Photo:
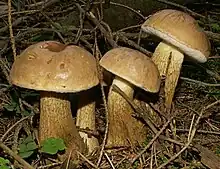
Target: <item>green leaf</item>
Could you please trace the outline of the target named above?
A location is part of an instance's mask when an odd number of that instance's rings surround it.
[[[26,144],[34,141],[32,136],[30,135],[28,136],[24,139],[22,143]]]
[[[26,147],[28,151],[34,150],[38,148],[35,142],[31,142],[27,144]]]
[[[31,156],[34,152],[35,151],[28,151],[24,152],[19,152],[18,155],[22,158],[27,158]]]
[[[17,147],[19,148],[19,152],[24,153],[22,152],[26,152],[26,144],[21,144]]]
[[[8,166],[7,166],[3,165],[5,166],[0,166],[0,169],[12,169]]]
[[[10,163],[11,162],[7,159],[3,159],[5,158],[0,157],[0,165],[6,165]]]
[[[217,23],[212,23],[211,26],[212,29],[216,31],[220,31],[220,25]]]
[[[9,104],[5,104],[4,107],[7,111],[15,111],[17,107],[17,103],[13,102]]]
[[[28,111],[25,110],[20,113],[25,116],[29,116],[31,113]]]
[[[34,150],[38,148],[32,137],[33,136],[28,136],[28,137],[24,139],[19,141],[20,142],[19,147],[19,155],[23,158],[27,158],[34,153]]]
[[[217,155],[220,155],[220,146],[218,146],[215,152]]]
[[[64,149],[66,148],[63,140],[59,138],[49,138],[45,140],[42,143],[41,151],[45,153],[50,154],[52,155],[57,154],[58,151],[66,150]]]

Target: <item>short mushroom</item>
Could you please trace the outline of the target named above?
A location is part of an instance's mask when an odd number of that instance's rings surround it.
[[[159,72],[156,66],[150,58],[144,54],[136,50],[131,49],[126,47],[118,47],[120,48],[115,48],[109,51],[104,55],[100,61],[100,65],[106,70],[110,72],[115,75],[112,85],[115,85],[121,89],[132,101],[133,99],[135,87],[138,87],[148,92],[156,93],[159,89],[160,85],[160,77]],[[143,124],[132,116],[134,112],[132,108],[121,95],[114,91],[111,85],[109,93],[108,98],[109,117],[108,115],[109,123],[109,128],[107,140],[107,147],[114,148],[120,146],[125,146],[134,145],[143,142],[146,138],[146,129]]]
[[[189,15],[181,11],[170,9],[166,9],[155,13],[147,19],[141,27],[144,32],[154,35],[162,39],[163,41],[159,43],[152,57],[152,59],[158,67],[161,76],[165,76],[165,104],[168,111],[170,110],[171,106],[178,80],[184,58],[184,53],[190,59],[201,63],[206,62],[207,58],[210,54],[210,44],[209,40],[203,30],[199,26],[195,19]]]
[[[39,136],[40,142],[50,137],[61,138],[63,139],[68,149],[75,149],[81,152],[85,152],[86,146],[83,141],[78,132],[71,113],[71,108],[67,93],[74,93],[86,90],[98,84],[99,82],[97,75],[95,58],[87,51],[80,47],[72,45],[68,46],[55,41],[45,41],[43,42],[39,42],[28,47],[19,55],[13,64],[10,74],[12,84],[25,88],[32,89],[40,91],[40,113]]]
[[[77,113],[76,120],[76,126],[83,129],[88,129],[92,132],[96,131],[95,108],[96,104],[95,103],[96,94],[94,92],[96,91],[94,90],[93,89],[88,91],[82,92],[79,95],[79,100]],[[91,134],[90,134],[83,132],[79,132],[80,135],[83,139],[86,144],[88,149],[88,153],[90,154],[95,151],[98,147],[99,146],[98,139]]]

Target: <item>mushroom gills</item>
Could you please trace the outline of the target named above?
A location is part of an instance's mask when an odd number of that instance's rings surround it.
[[[164,41],[162,43],[161,41],[155,50],[155,51],[153,54],[152,59],[153,61],[157,66],[160,73],[160,76],[164,76],[166,77],[165,82],[165,104],[168,111],[171,107],[171,106],[175,91],[175,89],[177,85],[181,69],[184,58],[184,54],[181,52],[175,47],[170,44],[169,44]]]

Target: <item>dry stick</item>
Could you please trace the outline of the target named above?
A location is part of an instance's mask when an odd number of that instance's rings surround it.
[[[220,135],[220,132],[211,131],[203,130],[197,130],[197,133],[206,134],[216,135]],[[177,132],[189,132],[189,129],[176,129]]]
[[[101,24],[98,19],[94,16],[92,12],[85,12],[85,10],[81,8],[81,7],[80,5],[76,3],[76,5],[82,13],[85,13],[88,19],[94,23],[92,24],[94,24],[99,28],[102,33],[106,38],[109,43],[113,48],[118,47],[118,46],[111,36],[110,35],[108,31],[106,31],[106,30]]]
[[[40,12],[51,24],[51,26],[59,30],[63,28],[62,27],[57,25],[58,24],[55,24],[51,18],[45,14],[43,10],[41,8]],[[66,44],[66,42],[64,38],[63,37],[60,32],[55,30],[54,33],[55,31],[64,44]]]
[[[145,15],[144,17],[141,13],[134,9],[126,5],[114,2],[110,2],[111,5],[118,6],[129,10],[137,15],[144,20],[146,20]],[[100,4],[100,2],[96,2],[93,4]]]
[[[62,162],[58,162],[54,163],[42,166],[36,168],[39,169],[47,169],[53,167],[58,166],[64,163]]]
[[[140,107],[139,109],[139,106],[138,106],[133,102],[128,97],[122,90],[115,85],[113,85],[113,89],[121,95],[134,109],[139,117],[141,117],[150,128],[153,132],[155,134],[159,133],[158,132],[157,128],[155,127],[153,123],[149,118],[146,113],[147,112],[142,111]],[[163,135],[160,135],[159,138],[172,143],[183,146],[184,144],[180,142],[173,139],[167,137]]]
[[[76,151],[87,163],[88,161],[88,165],[89,164],[94,168],[98,169],[98,167],[89,160],[82,154],[78,151]]]
[[[16,57],[16,53],[15,40],[13,34],[12,24],[11,9],[11,0],[8,0],[8,22],[10,37],[11,45],[13,53],[14,59],[15,61]]]
[[[128,45],[132,46],[137,49],[141,51],[143,53],[149,56],[153,55],[151,54],[153,53],[140,46],[136,43],[134,41],[130,40],[125,36],[124,37],[122,33],[121,35],[119,31],[117,34],[117,35],[119,38],[119,40],[120,38],[122,42],[123,40],[123,42],[128,44]]]
[[[188,134],[189,132],[187,140],[190,141],[192,131],[195,118],[196,113],[195,115],[194,113],[191,121],[190,128]]]
[[[107,153],[104,152],[104,154],[110,164],[111,168],[114,169],[115,169],[114,165],[107,154]]]
[[[127,9],[131,11],[136,14],[144,20],[146,20],[145,16],[144,16],[139,12],[130,7],[123,4],[112,2],[109,3],[112,5],[119,6]]]
[[[157,169],[161,169],[163,168],[168,164],[174,160],[183,152],[189,147],[195,135],[197,128],[197,126],[199,122],[201,117],[202,117],[203,111],[204,110],[202,110],[198,118],[197,117],[197,121],[196,121],[194,126],[192,130],[192,133],[189,133],[190,137],[190,138],[183,148],[177,153],[174,155],[167,161],[158,167]]]
[[[142,111],[139,107],[140,106],[138,106],[128,98],[129,97],[125,94],[124,93],[118,86],[114,85],[113,86],[113,90],[114,90],[120,94],[134,109],[137,113],[138,111],[138,115],[142,118],[144,119],[144,120],[153,132],[155,135],[158,131],[151,120],[147,117],[146,113]]]
[[[217,87],[219,87],[220,85],[220,84],[212,84],[203,82],[196,80],[191,79],[184,77],[180,77],[180,79],[186,81],[186,82],[190,82],[198,84],[204,86]]]
[[[210,31],[205,31],[205,32],[209,38],[213,39],[214,40],[220,41],[220,34],[219,33],[215,33]]]
[[[14,124],[6,131],[2,137],[1,136],[0,142],[4,142],[3,141],[9,132],[15,127],[23,121],[31,117],[32,116],[27,116],[23,118],[18,121]]]
[[[196,63],[194,64],[202,69],[204,69],[207,74],[213,77],[217,80],[220,81],[220,76],[218,72],[217,71],[213,71],[200,64]]]
[[[97,56],[101,55],[101,54],[98,47],[96,35],[96,30],[95,32],[95,55],[97,63],[98,74],[101,88],[102,98],[104,104],[106,119],[106,127],[103,140],[101,149],[99,158],[97,164],[98,168],[99,167],[104,151],[105,146],[107,139],[109,124],[108,116],[109,114],[108,108],[106,100],[105,92],[104,91],[103,80],[103,76],[100,65],[99,64],[99,57]]]
[[[15,20],[12,24],[12,26],[16,26],[21,23],[29,17],[24,16],[26,17],[21,17]],[[0,28],[0,33],[4,33],[5,32],[9,29],[8,26],[3,26],[5,27]]]
[[[80,18],[79,16],[80,20],[80,28],[78,30],[76,37],[74,41],[74,44],[77,44],[79,41],[83,31],[84,21],[86,16],[85,13],[86,11],[87,13],[87,11],[90,7],[91,6],[90,1],[87,1],[85,12],[83,12],[80,10]],[[76,4],[76,5],[79,9],[78,5],[80,4]]]
[[[13,152],[13,151],[0,141],[0,148],[1,148],[12,157],[17,161],[24,166],[25,169],[34,169],[31,165],[21,158],[20,156]]]
[[[147,150],[154,142],[161,134],[166,128],[169,124],[173,118],[172,118],[168,119],[168,120],[163,126],[160,130],[148,144],[137,156],[132,159],[131,163],[133,164],[141,155],[147,151]]]
[[[204,19],[208,19],[206,17],[193,11],[182,5],[172,2],[165,0],[156,0],[159,2],[169,5],[174,6],[183,10],[189,13],[193,16],[198,17],[200,17]],[[210,21],[214,21],[217,22],[219,21],[210,18]]]

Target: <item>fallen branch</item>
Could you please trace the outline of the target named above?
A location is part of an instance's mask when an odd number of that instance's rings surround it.
[[[23,165],[25,169],[34,169],[34,167],[33,167],[19,156],[20,155],[15,154],[13,151],[0,141],[0,148],[1,148],[8,154],[21,164]]]

